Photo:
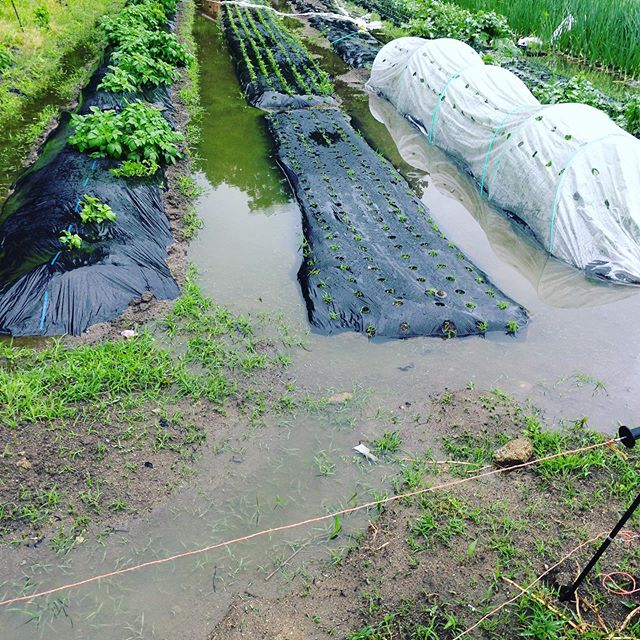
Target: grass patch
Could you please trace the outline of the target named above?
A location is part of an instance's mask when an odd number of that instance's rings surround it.
[[[366,536],[333,566],[312,577],[306,590],[274,601],[264,600],[231,611],[209,640],[278,636],[292,628],[319,640],[340,636],[352,640],[452,640],[512,597],[514,602],[486,618],[467,637],[490,640],[533,638],[544,640],[588,640],[635,639],[640,633],[638,598],[617,596],[602,587],[602,574],[624,570],[635,576],[640,568],[639,541],[622,538],[610,547],[580,589],[578,605],[558,602],[559,587],[573,581],[600,542],[590,542],[568,559],[559,562],[576,547],[608,532],[639,488],[640,451],[614,451],[606,446],[577,457],[571,455],[545,464],[452,486],[387,504],[376,521],[370,520]],[[433,464],[428,453],[403,462],[394,484],[395,493],[441,485],[478,473],[474,465],[492,464],[492,453],[507,439],[525,435],[533,441],[536,457],[604,441],[603,436],[587,429],[584,421],[565,425],[555,432],[545,427],[537,416],[517,406],[504,392],[496,389],[483,393],[467,391],[447,392],[433,402],[427,428],[432,434],[444,426],[449,436],[441,443],[448,460],[457,464]],[[581,499],[567,499],[571,486]],[[521,595],[545,571],[546,576]]]
[[[553,48],[570,53],[589,62],[621,70],[636,78],[640,73],[640,49],[637,44],[640,21],[640,4],[634,0],[568,0],[560,3],[553,0],[544,0],[534,3],[524,0],[451,0],[456,4],[475,11],[494,10],[504,15],[515,30],[523,36],[535,35],[550,43],[553,33],[568,15],[573,15],[575,20],[573,28],[561,34],[553,44]]]
[[[63,4],[54,0],[17,0],[15,3],[23,28],[21,29],[10,1],[0,3],[0,126],[3,133],[3,140],[0,146],[0,199],[19,168],[32,145],[61,107],[73,99],[88,79],[106,44],[99,22],[102,15],[119,13],[126,0],[77,0]],[[41,18],[36,17],[39,8]]]
[[[277,403],[283,392],[271,378],[288,360],[275,352],[268,340],[256,335],[252,323],[203,297],[191,270],[183,294],[154,335],[148,330],[131,339],[116,339],[93,345],[70,346],[58,338],[41,349],[18,347],[6,342],[0,343],[0,474],[5,480],[0,485],[0,540],[21,543],[48,535],[51,547],[66,552],[83,532],[101,523],[110,523],[114,515],[147,509],[176,483],[181,468],[188,465],[215,422],[214,415],[227,412],[227,399],[234,398],[233,408],[252,416],[258,403],[261,413]],[[51,524],[59,522],[52,534]]]

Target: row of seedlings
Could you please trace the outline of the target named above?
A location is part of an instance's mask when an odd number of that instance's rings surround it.
[[[350,329],[373,335],[404,337],[415,335],[435,335],[451,337],[499,329],[514,333],[528,322],[526,312],[491,285],[444,236],[393,166],[377,155],[352,128],[343,114],[333,110],[299,109],[269,117],[270,129],[276,141],[280,158],[302,208],[305,239],[302,244],[304,260],[299,276],[313,324],[328,331]],[[304,48],[271,12],[227,6],[226,28],[242,80],[255,75],[255,58],[250,58],[249,51],[271,46],[276,39],[295,47],[305,61],[310,59]],[[259,23],[267,29],[254,45],[239,46],[239,35],[248,36],[247,25],[254,30]],[[229,16],[238,16],[242,11],[253,14],[253,20],[245,16],[240,26],[231,26]]]
[[[327,101],[334,89],[327,73],[323,71],[298,40],[269,9],[249,8],[229,3],[222,8],[223,23],[232,52],[236,60],[239,77],[250,103],[264,108],[287,106],[298,103],[292,100],[296,97],[310,97],[306,102],[313,104]]]

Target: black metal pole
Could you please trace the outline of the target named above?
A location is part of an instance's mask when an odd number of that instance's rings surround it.
[[[15,5],[14,0],[11,0],[11,3],[13,8],[18,22],[21,30],[24,31],[24,28],[19,15],[17,9]]]
[[[576,591],[585,578],[625,524],[633,514],[640,504],[640,494],[639,494],[598,549],[592,558],[572,585],[567,585],[561,588],[559,596],[559,600],[563,602],[572,599]]]

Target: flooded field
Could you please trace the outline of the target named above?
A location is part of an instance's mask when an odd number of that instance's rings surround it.
[[[189,259],[197,266],[202,290],[220,304],[268,323],[277,321],[303,339],[288,374],[294,387],[316,394],[354,393],[354,403],[272,417],[262,429],[248,430],[245,424],[232,425],[207,447],[191,483],[175,491],[167,504],[96,543],[87,543],[62,559],[44,547],[0,551],[0,591],[14,594],[35,584],[44,589],[103,572],[106,568],[144,562],[349,505],[389,488],[390,466],[371,466],[353,458],[353,446],[399,423],[408,429],[404,445],[413,451],[433,445],[419,418],[429,407],[429,397],[448,388],[498,388],[543,410],[549,422],[587,417],[592,428],[612,434],[620,423],[637,421],[640,411],[640,298],[636,289],[587,282],[582,274],[547,255],[518,223],[495,211],[480,198],[474,182],[426,140],[388,104],[365,93],[350,77],[336,83],[343,107],[370,145],[394,163],[418,194],[439,226],[504,292],[530,311],[532,323],[515,337],[500,333],[454,340],[431,338],[383,340],[349,332],[328,336],[309,329],[305,304],[297,281],[302,239],[300,212],[273,155],[262,111],[246,106],[218,23],[199,15],[196,22],[204,116],[196,182],[204,190],[196,206],[205,226],[190,246]],[[4,617],[2,639],[39,639],[202,638],[224,614],[235,592],[261,593],[280,590],[308,559],[331,559],[325,526],[273,536],[94,584],[30,605],[15,605]],[[316,47],[324,67],[339,75],[348,71],[331,53]],[[367,515],[345,521],[348,531],[366,526]],[[270,576],[293,553],[297,557],[282,574]]]
[[[296,357],[295,372],[300,384],[313,387],[371,386],[392,402],[406,399],[408,377],[413,398],[424,398],[443,387],[460,388],[471,382],[482,388],[499,387],[546,410],[552,419],[588,416],[593,426],[610,432],[617,421],[633,421],[640,407],[637,394],[640,365],[636,346],[640,341],[634,317],[640,309],[640,299],[635,288],[606,285],[587,281],[583,274],[549,256],[521,226],[494,210],[479,197],[475,183],[435,147],[428,145],[422,136],[387,103],[339,80],[336,84],[346,110],[369,143],[391,160],[419,194],[439,226],[503,291],[531,311],[532,321],[526,332],[516,338],[495,334],[450,341],[419,338],[403,341],[371,341],[355,333],[326,336],[311,332],[307,340],[309,350]],[[228,67],[225,77],[218,70],[214,87],[219,117],[207,118],[201,154],[205,160],[198,182],[206,191],[198,206],[206,226],[191,247],[190,256],[200,269],[202,286],[216,300],[245,312],[281,312],[298,331],[307,331],[306,310],[296,280],[302,238],[298,208],[288,195],[280,173],[274,164],[260,113],[243,105],[233,78],[231,61],[219,50]],[[251,148],[251,170],[241,183],[237,147],[242,154]],[[322,65],[337,73],[348,71],[333,54],[316,49],[328,58]],[[234,115],[243,119],[236,132],[229,133],[227,114],[232,99]],[[241,129],[245,134],[243,144],[234,139]],[[224,91],[219,78],[227,77],[229,83]]]

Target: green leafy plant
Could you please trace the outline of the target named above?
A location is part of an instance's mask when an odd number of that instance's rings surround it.
[[[501,40],[505,39],[514,40],[515,36],[505,17],[492,11],[480,11],[474,12],[440,0],[423,0],[413,14],[413,18],[409,24],[409,31],[413,34],[428,38],[435,38],[446,37],[458,39],[477,47],[489,45],[495,40]]]
[[[77,233],[73,233],[69,230],[63,230],[60,235],[59,240],[64,247],[69,250],[81,248],[82,244],[82,239]]]
[[[146,177],[154,175],[160,167],[155,161],[146,160],[140,161],[127,161],[122,162],[121,166],[110,170],[113,175],[117,177]]]
[[[129,37],[142,28],[150,30],[158,30],[167,22],[168,15],[160,2],[147,2],[145,3],[131,3],[115,16],[104,20],[102,24],[102,28],[110,44],[116,44]]]
[[[4,44],[0,42],[0,73],[10,67],[13,63],[13,55],[10,49]]]
[[[48,30],[50,27],[50,16],[49,11],[46,5],[38,5],[34,10],[33,14],[35,23],[40,29],[44,30]]]
[[[505,326],[508,333],[514,335],[516,334],[520,327],[517,321],[513,320],[507,322]]]
[[[82,207],[80,211],[80,216],[83,223],[95,223],[100,224],[104,222],[112,222],[116,220],[116,215],[113,211],[110,206],[102,202],[97,198],[85,194],[83,197]]]
[[[185,139],[181,133],[174,131],[158,109],[142,102],[138,101],[126,104],[122,111],[108,110],[102,111],[95,107],[91,107],[91,113],[84,115],[72,114],[71,123],[76,132],[69,138],[69,143],[83,152],[89,153],[94,157],[110,156],[117,159],[140,162],[147,161],[151,163],[173,163],[182,156],[177,145]]]
[[[640,97],[636,96],[628,101],[625,106],[623,116],[624,121],[622,125],[628,132],[637,137],[640,137]]]
[[[110,92],[137,92],[147,86],[171,85],[179,76],[178,70],[170,64],[160,59],[151,58],[148,54],[137,51],[129,53],[115,52],[112,56],[113,65],[109,66],[110,71],[105,75],[99,87]]]

